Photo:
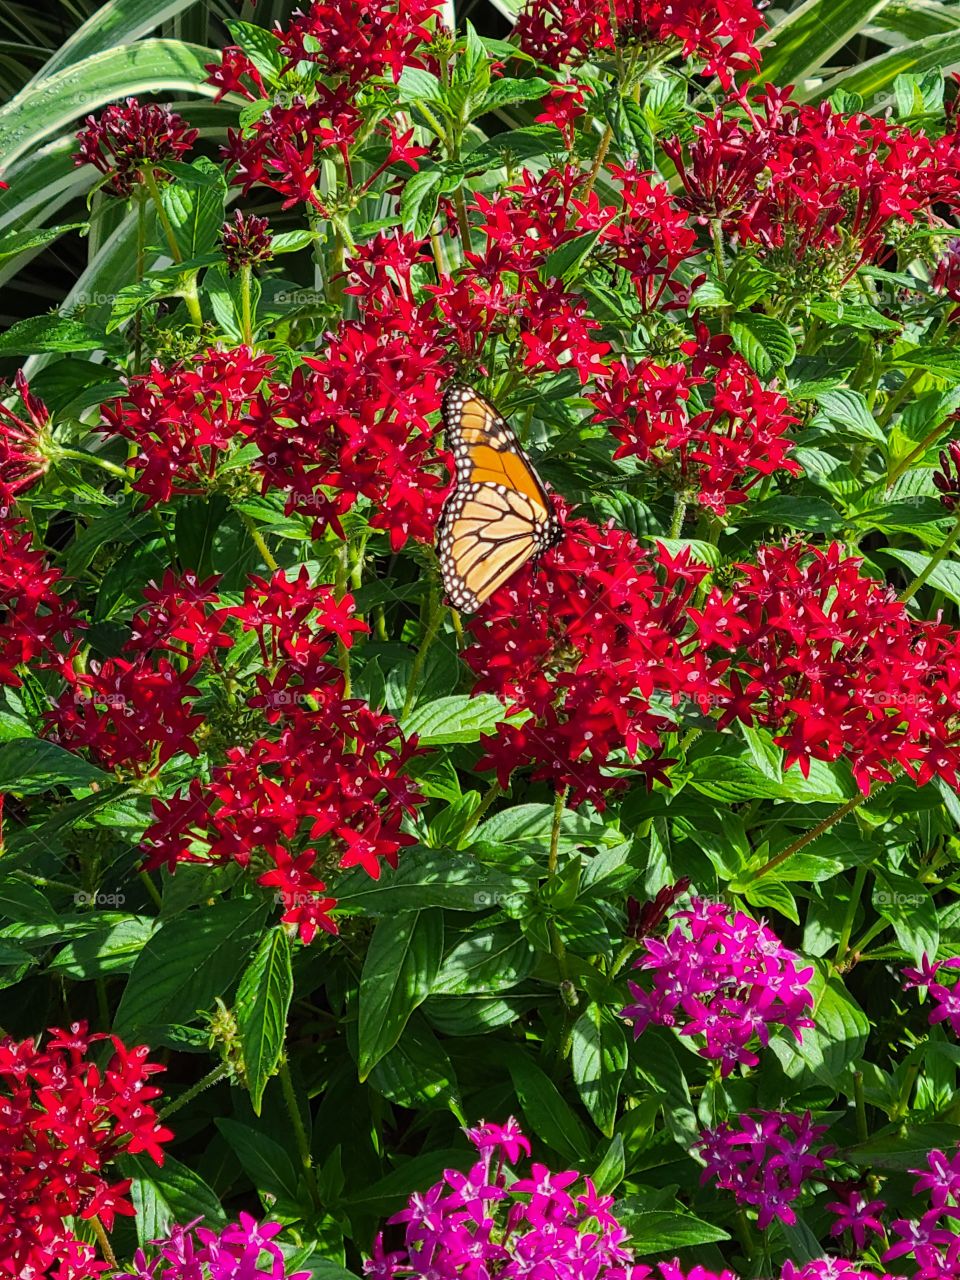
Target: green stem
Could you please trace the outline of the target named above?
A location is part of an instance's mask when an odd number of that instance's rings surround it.
[[[479,806],[462,831],[457,846],[462,848],[464,839],[475,830],[497,798],[502,794],[502,790],[498,782],[494,781],[482,798]]]
[[[163,904],[161,895],[147,871],[143,870],[139,872],[139,877],[147,892],[157,909],[162,909]]]
[[[855,1071],[853,1075],[853,1082],[855,1105],[856,1126],[859,1142],[867,1142],[869,1134],[867,1122],[862,1071]]]
[[[125,481],[129,481],[129,474],[126,469],[115,464],[97,455],[70,448],[56,446],[56,457],[90,463]]]
[[[960,537],[960,515],[958,515],[953,527],[938,550],[931,556],[926,566],[911,582],[899,596],[900,603],[907,603],[926,582]]]
[[[269,549],[263,537],[252,518],[246,513],[238,511],[240,518],[261,556],[266,566],[272,571],[276,571],[279,566]]]
[[[548,877],[552,877],[557,873],[559,843],[562,825],[562,820],[570,787],[567,785],[557,790],[555,798],[547,868]]]
[[[145,184],[153,200],[159,221],[163,230],[173,262],[179,264],[183,260],[174,229],[162,201],[161,193],[152,167],[148,166],[142,170]]]
[[[918,459],[922,457],[937,440],[947,427],[951,419],[949,418],[937,424],[894,468],[888,470],[886,486],[888,493],[898,478]]]
[[[170,1116],[181,1109],[207,1089],[215,1085],[228,1076],[229,1070],[226,1064],[220,1063],[177,1098],[168,1103],[159,1113],[158,1119],[164,1121]]]
[[[295,1094],[288,1061],[285,1056],[281,1062],[279,1077],[286,1107],[292,1126],[296,1143],[308,1189],[315,1205],[319,1210],[320,1200],[309,1142]]]
[[[252,283],[252,267],[248,262],[242,265],[240,275],[243,342],[250,348],[253,344],[252,307],[251,303]]]
[[[688,495],[684,492],[677,491],[674,496],[674,504],[668,537],[675,539],[680,536],[687,508]]]
[[[909,1111],[909,1101],[920,1070],[921,1062],[915,1062],[908,1067],[895,1106],[891,1113],[891,1120],[900,1120],[905,1119]]]
[[[734,1219],[738,1236],[748,1263],[752,1262],[756,1255],[756,1246],[749,1222],[743,1209],[737,1209]]]
[[[137,188],[137,237],[136,280],[138,284],[142,281],[144,273],[146,245],[146,211],[149,191],[141,184]],[[134,373],[140,373],[142,368],[142,311],[138,310],[134,317]]]
[[[860,865],[856,869],[854,882],[838,942],[834,964],[838,966],[842,963],[848,953],[850,940],[857,909],[866,879],[867,869],[866,865]]]
[[[399,719],[403,723],[412,708],[415,698],[418,685],[429,650],[439,630],[446,612],[446,607],[438,597],[434,594],[424,635],[410,671],[405,698]]]
[[[851,813],[868,798],[859,793],[836,809],[815,827],[805,833],[755,872],[752,877],[755,881],[781,865],[796,853],[818,839],[836,823]]]
[[[93,1215],[90,1220],[93,1231],[97,1238],[102,1255],[110,1270],[114,1271],[118,1269],[118,1263],[105,1228],[97,1215]]]
[[[890,396],[878,420],[879,425],[883,427],[887,425],[898,408],[909,395],[913,388],[927,371],[919,367],[907,377],[898,391]],[[929,345],[934,346],[948,326],[951,312],[948,310],[941,319],[929,340]]]
[[[614,133],[612,126],[608,124],[600,140],[595,158],[584,188],[584,199],[588,198],[596,181],[613,139]]]

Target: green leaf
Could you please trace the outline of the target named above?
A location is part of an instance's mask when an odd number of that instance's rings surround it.
[[[878,443],[883,447],[886,443],[886,435],[869,410],[864,396],[859,392],[845,388],[839,388],[824,393],[817,398],[822,412],[830,422],[846,428],[848,432],[858,438]]]
[[[448,1056],[433,1033],[419,1014],[413,1014],[398,1042],[373,1068],[368,1078],[368,1084],[384,1097],[397,1105],[412,1109],[444,1109],[457,1105],[458,1087],[455,1072]]]
[[[906,1123],[887,1132],[874,1135],[865,1142],[843,1149],[837,1153],[844,1161],[858,1168],[873,1168],[905,1173],[923,1166],[931,1150],[953,1150],[960,1139],[960,1127],[943,1122]]]
[[[286,60],[281,51],[281,40],[275,33],[249,22],[233,20],[226,23],[233,43],[239,46],[247,55],[267,82],[280,76]]]
[[[751,761],[762,774],[775,783],[780,784],[783,774],[783,750],[775,745],[769,732],[765,730],[755,729],[740,722],[739,730],[748,747]]]
[[[441,102],[443,98],[443,87],[439,78],[425,69],[406,65],[403,70],[397,87],[402,101],[413,102],[420,100],[431,102]]]
[[[441,962],[443,947],[443,916],[438,910],[423,910],[382,919],[377,925],[369,945],[361,974],[359,996],[358,1070],[361,1081],[367,1078],[374,1066],[396,1045],[411,1014],[428,996]]]
[[[815,1025],[802,1030],[802,1042],[799,1046],[792,1036],[775,1036],[771,1041],[771,1048],[779,1060],[784,1073],[801,1089],[816,1081],[838,1090],[840,1076],[844,1069],[862,1056],[869,1031],[869,1020],[836,976],[827,978],[817,969],[811,985],[815,1000],[814,1008],[808,1012]]]
[[[0,355],[11,355],[20,356],[45,352],[91,351],[102,348],[107,344],[104,335],[77,320],[57,315],[41,315],[27,318],[14,324],[0,336]]]
[[[110,317],[106,327],[106,334],[114,333],[152,302],[164,298],[178,295],[181,286],[179,273],[171,268],[160,271],[148,273],[143,279],[122,286],[116,293],[113,299]]]
[[[761,83],[790,84],[799,85],[849,41],[885,7],[887,0],[807,0],[762,34],[756,43],[762,52],[762,65],[755,78]]]
[[[921,369],[926,372],[954,383],[960,382],[960,352],[950,348],[918,347],[908,352],[898,354],[895,361],[898,366]]]
[[[236,1155],[241,1165],[259,1192],[275,1197],[280,1202],[281,1210],[293,1208],[295,1212],[298,1200],[298,1177],[291,1157],[280,1143],[248,1125],[226,1117],[214,1117],[214,1123]]]
[[[553,1082],[523,1049],[504,1045],[504,1061],[530,1128],[545,1142],[566,1159],[575,1161],[581,1159],[591,1150],[593,1142],[585,1126],[561,1095]]]
[[[492,694],[481,694],[475,697],[460,695],[438,698],[416,707],[401,725],[406,736],[417,735],[421,746],[436,746],[477,742],[483,734],[491,734],[498,724],[508,719],[506,707]]]
[[[116,1162],[123,1176],[132,1179],[131,1198],[135,1209],[138,1241],[142,1245],[167,1235],[174,1224],[184,1224],[199,1218],[208,1226],[219,1227],[225,1224],[226,1218],[219,1200],[214,1192],[198,1174],[166,1153],[162,1167],[158,1166],[145,1154],[119,1156]]]
[[[960,604],[960,562],[952,559],[943,559],[933,570],[926,581],[928,586],[940,591],[955,603]],[[914,577],[924,571],[931,557],[926,554],[888,546],[878,549],[877,554],[893,558],[905,565]]]
[[[148,917],[132,916],[124,920],[97,928],[84,936],[67,943],[50,963],[49,970],[70,978],[88,980],[113,974],[129,972],[157,926],[156,920]]]
[[[960,67],[960,34],[950,33],[931,36],[885,53],[866,61],[856,62],[849,68],[797,94],[799,101],[820,101],[829,97],[838,88],[861,95],[869,109],[872,102],[892,86],[899,74],[920,73],[939,68],[946,72]]]
[[[173,1025],[191,1023],[218,998],[226,996],[260,934],[264,907],[248,899],[222,900],[202,911],[188,911],[163,922],[138,957],[119,1003],[113,1028],[124,1040],[155,1039]]]
[[[616,1119],[619,1090],[628,1062],[627,1040],[623,1025],[610,1010],[594,1002],[579,1017],[573,1027],[571,1057],[573,1076],[582,1100],[601,1132],[611,1138]]]
[[[109,775],[57,744],[36,738],[15,738],[0,742],[0,793],[23,795],[42,793],[58,786],[64,786],[75,792],[88,789],[92,784],[109,785],[111,779]]]
[[[463,157],[463,161],[468,173],[483,172],[503,165],[505,156],[510,157],[511,163],[524,162],[561,152],[564,148],[563,139],[558,129],[553,124],[543,124],[504,132],[496,135]]]
[[[637,1198],[628,1196],[618,1203],[617,1212],[618,1218],[629,1233],[628,1245],[638,1258],[729,1239],[729,1235],[722,1229],[693,1216],[674,1212],[633,1208]]]
[[[518,934],[515,925],[504,925],[470,933],[444,958],[431,988],[431,995],[459,995],[502,991],[516,985],[525,979],[533,969],[534,959],[532,948],[527,940]]]
[[[597,242],[605,227],[601,227],[566,241],[546,256],[541,273],[545,280],[557,279],[567,283],[575,278]]]
[[[530,889],[526,881],[489,869],[465,854],[416,847],[405,850],[397,869],[383,868],[379,880],[374,881],[360,868],[353,869],[332,887],[341,908],[355,908],[368,915],[414,911],[424,907],[443,907],[459,911],[483,911],[508,900],[517,900]]]
[[[161,191],[161,201],[183,261],[188,261],[206,253],[214,247],[224,219],[226,185],[219,168],[206,157],[200,157],[178,174],[175,181],[165,184]]]
[[[39,248],[54,241],[69,231],[86,228],[86,223],[71,223],[32,230],[28,229],[8,232],[0,237],[0,261],[14,257],[29,250]]]
[[[404,183],[400,198],[399,206],[403,230],[411,231],[421,239],[428,234],[436,214],[442,179],[442,171],[436,167],[422,167]]]
[[[796,345],[788,327],[780,319],[752,312],[740,312],[730,321],[730,335],[737,349],[761,378],[766,378],[779,369],[792,363],[796,355]]]
[[[752,881],[745,890],[744,895],[748,903],[752,906],[772,908],[799,926],[799,916],[794,895],[785,885],[770,876],[766,876],[758,880]]]
[[[108,49],[62,69],[28,86],[0,110],[0,150],[5,168],[77,119],[119,98],[145,93],[156,94],[177,90],[213,97],[217,90],[207,82],[205,64],[216,62],[214,50],[174,40],[148,39],[129,46]]]
[[[592,1180],[599,1194],[604,1195],[613,1193],[623,1180],[626,1170],[625,1151],[623,1137],[618,1132],[612,1140],[600,1163],[596,1168],[592,1176]]]
[[[278,925],[265,936],[240,980],[235,1001],[235,1009],[248,1087],[254,1112],[259,1116],[263,1092],[268,1080],[278,1069],[283,1054],[287,1017],[293,993],[293,980],[289,939],[283,927]]]
[[[537,77],[522,79],[513,79],[505,77],[492,83],[480,102],[475,105],[471,111],[471,119],[513,103],[543,98],[551,89],[550,83]]]
[[[940,934],[936,906],[928,890],[917,880],[878,865],[875,869],[875,885],[873,893],[873,905],[881,916],[892,924],[898,941],[905,954],[919,965],[924,955],[935,957],[939,948]]]
[[[96,54],[109,51],[138,40],[170,19],[193,7],[197,0],[107,0],[53,52],[30,84],[44,79],[68,66],[75,65]]]

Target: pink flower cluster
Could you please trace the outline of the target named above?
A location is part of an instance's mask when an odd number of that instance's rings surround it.
[[[824,1158],[833,1148],[818,1148],[819,1141],[827,1131],[828,1125],[813,1125],[810,1112],[800,1115],[768,1110],[752,1115],[742,1114],[734,1124],[723,1123],[703,1132],[695,1148],[706,1162],[701,1182],[712,1182],[732,1192],[738,1204],[756,1208],[758,1226],[763,1231],[775,1218],[793,1226],[797,1219],[792,1204],[800,1197],[805,1184],[825,1169]]]
[[[652,974],[651,990],[630,981],[629,986],[634,1002],[625,1008],[622,1016],[632,1022],[636,1039],[651,1024],[678,1028],[682,1035],[694,1038],[701,1056],[720,1062],[723,1076],[729,1075],[738,1064],[754,1066],[760,1061],[753,1046],[767,1044],[772,1030],[783,1026],[800,1041],[802,1028],[814,1025],[805,1012],[814,1005],[809,986],[813,968],[800,968],[800,957],[785,947],[767,926],[722,903],[694,899],[689,909],[675,913],[671,918],[674,926],[665,938],[645,937],[642,942],[646,954],[638,957],[633,967]]]
[[[949,987],[936,976],[943,970],[955,970],[960,968],[960,957],[954,957],[943,960],[932,961],[924,954],[919,970],[904,969],[905,989],[914,988],[927,991],[934,1003],[928,1018],[931,1025],[946,1022],[954,1034],[960,1036],[960,985],[956,981]]]
[[[114,1280],[310,1280],[311,1271],[288,1271],[282,1250],[274,1239],[281,1230],[280,1223],[266,1222],[261,1225],[249,1214],[241,1212],[237,1223],[232,1223],[218,1231],[191,1223],[186,1226],[175,1225],[166,1238],[152,1242],[157,1254],[149,1259],[142,1248],[136,1252],[131,1270],[117,1273]]]
[[[411,1194],[407,1207],[388,1221],[405,1224],[404,1248],[386,1252],[382,1236],[377,1238],[372,1259],[365,1263],[364,1272],[375,1280],[389,1280],[393,1277],[469,1277],[475,1280],[494,1274],[501,1280],[546,1276],[559,1280],[643,1280],[652,1274],[649,1268],[635,1264],[625,1242],[627,1234],[612,1212],[613,1197],[598,1194],[591,1180],[571,1171],[555,1173],[534,1161],[527,1176],[515,1178],[513,1169],[523,1153],[530,1155],[530,1144],[512,1118],[503,1126],[488,1124],[466,1132],[479,1151],[479,1159],[466,1174],[450,1169],[427,1192]]]

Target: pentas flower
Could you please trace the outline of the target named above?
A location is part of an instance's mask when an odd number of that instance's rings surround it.
[[[638,45],[648,50],[678,55],[703,63],[703,74],[716,75],[726,89],[739,71],[759,66],[759,55],[754,42],[763,22],[758,7],[750,0],[617,0],[608,8],[581,0],[530,0],[518,18],[517,31],[522,48],[552,66],[589,61],[594,51],[610,51],[617,43],[622,50]]]
[[[802,968],[800,957],[783,945],[769,927],[726,905],[695,898],[689,909],[674,913],[667,937],[642,937],[642,953],[632,967],[652,976],[649,988],[633,981],[628,984],[634,1002],[622,1010],[622,1016],[632,1023],[636,1039],[651,1025],[672,1026],[691,1039],[701,1056],[720,1062],[722,1076],[728,1076],[738,1065],[757,1066],[757,1047],[768,1043],[771,1033],[781,1027],[791,1032],[800,1043],[802,1029],[814,1025],[807,1013],[814,1003],[809,988],[813,967]]]
[[[946,1021],[954,1035],[960,1036],[960,984],[955,979],[949,986],[944,983],[942,971],[960,969],[960,956],[931,962],[925,954],[922,958],[920,970],[908,969],[903,970],[905,989],[915,988],[927,990],[934,1004],[928,1019],[931,1026]]]
[[[138,1249],[134,1257],[132,1270],[116,1272],[114,1280],[310,1280],[311,1271],[290,1271],[276,1238],[282,1229],[278,1222],[259,1223],[250,1215],[241,1211],[238,1221],[217,1230],[192,1223],[185,1226],[175,1224],[166,1237],[152,1241],[150,1250]]]
[[[884,1235],[884,1226],[878,1215],[886,1208],[884,1202],[879,1200],[869,1200],[857,1187],[840,1193],[839,1199],[826,1205],[826,1209],[837,1217],[829,1232],[833,1236],[842,1236],[844,1232],[848,1232],[858,1253],[865,1249],[869,1234]]]
[[[220,234],[220,245],[230,274],[235,275],[244,268],[261,264],[271,260],[273,256],[272,241],[268,219],[252,214],[248,215],[238,208],[232,218],[224,222]]]
[[[55,641],[70,642],[79,626],[75,616],[76,604],[62,600],[56,589],[61,580],[61,572],[48,564],[43,551],[37,549],[23,519],[14,515],[14,494],[0,483],[0,685],[21,686],[22,678],[18,669],[26,664],[55,665],[61,660]]]
[[[127,379],[124,394],[102,407],[102,433],[120,436],[138,446],[133,463],[138,473],[132,487],[147,497],[147,508],[168,500],[175,494],[197,494],[208,488],[225,453],[239,440],[249,406],[273,366],[270,354],[255,355],[245,346],[230,350],[214,348],[165,368],[154,359],[149,372]]]
[[[106,190],[125,199],[144,181],[144,171],[149,171],[157,182],[170,180],[164,169],[165,162],[181,160],[198,138],[198,130],[189,127],[182,117],[162,105],[140,103],[135,97],[129,97],[122,103],[108,105],[98,118],[91,115],[76,136],[81,148],[74,156],[76,165],[91,164],[107,177]]]
[[[245,436],[260,449],[251,469],[262,477],[263,489],[287,490],[287,510],[313,518],[313,537],[321,537],[328,528],[343,538],[341,517],[363,499],[369,504],[371,527],[389,531],[392,550],[400,550],[410,537],[431,543],[449,481],[435,470],[435,426],[431,419],[439,404],[441,384],[446,375],[445,355],[433,341],[418,342],[415,330],[404,331],[370,308],[361,321],[345,321],[318,355],[305,358],[288,382],[268,381],[252,404],[243,426]]]
[[[878,1274],[875,1270],[863,1268],[859,1263],[832,1257],[823,1257],[802,1265],[797,1265],[790,1261],[785,1262],[779,1280],[894,1280],[886,1273]]]
[[[792,1226],[798,1219],[793,1205],[800,1197],[806,1183],[818,1180],[816,1176],[825,1170],[824,1157],[833,1150],[817,1146],[829,1126],[814,1125],[809,1112],[799,1115],[775,1111],[763,1111],[753,1115],[741,1114],[735,1123],[723,1123],[702,1133],[694,1148],[706,1163],[700,1182],[712,1182],[733,1193],[738,1204],[756,1208],[758,1227],[764,1231],[775,1218]]]
[[[960,441],[954,440],[949,442],[946,448],[939,453],[939,468],[932,473],[933,482],[939,492],[942,505],[950,512],[955,512],[960,504]]]
[[[623,210],[605,232],[605,244],[611,248],[613,264],[628,272],[644,312],[685,310],[690,293],[704,278],[702,273],[685,283],[676,277],[677,270],[684,262],[698,254],[697,237],[686,212],[664,184],[653,180],[650,174],[642,172],[632,162],[624,167],[609,165],[610,180],[618,187]]]
[[[860,575],[860,562],[834,543],[823,549],[797,543],[758,548],[755,563],[739,565],[741,577],[728,592],[713,587],[702,605],[687,612],[694,627],[688,656],[692,659],[706,650],[713,663],[707,682],[697,681],[695,695],[721,707],[720,727],[737,720],[769,727],[786,753],[787,767],[797,761],[806,774],[811,759],[848,759],[861,790],[867,795],[873,780],[889,781],[894,760],[921,784],[938,775],[955,787],[960,779],[960,639],[946,624],[914,620],[891,586]]]
[[[529,1154],[529,1145],[512,1118],[504,1128],[490,1123],[465,1132],[480,1154],[467,1174],[448,1168],[440,1181],[424,1192],[411,1194],[406,1207],[389,1220],[390,1224],[404,1223],[404,1247],[387,1253],[379,1235],[371,1258],[364,1263],[365,1274],[378,1280],[405,1277],[497,1276],[499,1280],[524,1280],[532,1276],[551,1276],[571,1280],[643,1280],[654,1275],[648,1267],[636,1264],[626,1243],[628,1235],[613,1213],[613,1197],[598,1194],[591,1180],[573,1171],[554,1173],[545,1165],[533,1163],[526,1177],[517,1177],[514,1168],[522,1152]],[[664,1280],[671,1280],[669,1272],[663,1271]]]
[[[511,711],[530,713],[524,724],[506,720],[481,741],[485,752],[477,767],[494,770],[505,788],[514,769],[533,765],[535,778],[550,780],[557,788],[570,787],[573,807],[588,798],[601,807],[606,793],[626,785],[633,770],[652,784],[671,762],[663,758],[662,738],[674,725],[650,705],[655,690],[672,697],[688,686],[695,663],[685,659],[678,640],[684,628],[684,610],[706,570],[683,556],[672,560],[661,550],[657,558],[644,552],[627,532],[564,517],[564,537],[535,570],[529,566],[514,575],[468,623],[472,643],[462,656],[477,675],[475,690],[496,693]]]
[[[788,456],[794,444],[788,435],[797,422],[784,396],[764,386],[741,357],[709,341],[701,351],[698,338],[682,344],[680,349],[704,371],[694,375],[682,362],[663,367],[647,357],[632,366],[623,358],[597,379],[597,390],[588,396],[596,408],[595,420],[610,423],[611,434],[621,443],[613,457],[634,456],[666,469],[675,487],[692,493],[700,504],[723,516],[729,506],[742,503],[759,480],[777,473],[800,474],[800,465]],[[708,383],[713,389],[707,406],[699,389]]]
[[[314,0],[305,11],[296,11],[288,27],[280,33],[280,52],[288,61],[288,68],[302,61],[315,64],[318,74],[357,86],[373,77],[389,75],[397,82],[405,66],[424,66],[423,60],[416,56],[421,45],[430,39],[444,7],[439,0],[337,0],[336,4]]]
[[[163,1164],[162,1145],[174,1135],[159,1124],[151,1102],[162,1092],[148,1080],[163,1067],[149,1061],[147,1046],[128,1048],[116,1037],[111,1037],[114,1053],[103,1069],[94,1063],[89,1050],[108,1036],[88,1033],[86,1023],[78,1022],[65,1031],[52,1028],[43,1049],[32,1038],[19,1042],[8,1037],[0,1042],[0,1181],[4,1211],[0,1217],[0,1276],[38,1278],[62,1261],[67,1280],[96,1274],[105,1269],[94,1261],[92,1250],[76,1241],[65,1219],[97,1217],[109,1231],[117,1214],[134,1214],[129,1198],[130,1180],[113,1177],[108,1167],[121,1153],[143,1153],[157,1164]]]
[[[207,82],[215,86],[217,91],[213,102],[220,102],[227,93],[236,93],[250,101],[268,97],[269,91],[257,67],[239,46],[227,46],[222,49],[220,63],[205,64],[205,69],[208,73]]]
[[[956,206],[960,197],[956,135],[932,141],[922,133],[867,114],[844,115],[827,103],[797,105],[786,92],[770,86],[752,99],[742,93],[743,120],[733,120],[725,107],[694,127],[694,139],[686,149],[676,139],[663,143],[683,182],[686,206],[702,219],[719,218],[730,236],[756,244],[783,269],[795,270],[810,256],[819,272],[833,262],[838,283],[850,277],[859,265],[874,258],[891,235],[919,221],[941,225],[934,205]]]
[[[245,705],[262,718],[262,732],[247,745],[230,746],[207,780],[196,778],[170,798],[153,801],[154,820],[145,832],[143,846],[149,868],[191,862],[249,868],[260,884],[273,890],[284,909],[282,919],[308,944],[320,929],[337,932],[331,913],[337,902],[326,894],[325,871],[356,866],[378,879],[383,862],[396,867],[400,849],[414,841],[401,827],[405,815],[413,815],[423,798],[404,770],[416,751],[415,741],[406,741],[395,720],[346,695],[342,670],[329,659],[335,643],[349,648],[355,634],[368,628],[353,616],[353,597],[338,598],[330,586],[311,583],[305,567],[294,579],[279,569],[269,580],[253,577],[241,603],[226,610],[242,629],[255,635],[262,665]],[[204,616],[203,624],[210,643],[221,628],[221,612]]]
[[[22,369],[15,374],[15,386],[23,406],[26,417],[22,417],[0,402],[0,488],[12,494],[29,488],[49,470],[50,460],[44,450],[44,439],[49,431],[51,419],[49,411],[43,401],[31,393],[28,381]]]

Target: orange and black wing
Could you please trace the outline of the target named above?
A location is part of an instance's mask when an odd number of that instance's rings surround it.
[[[445,591],[450,603],[459,610],[475,611],[515,572],[528,561],[540,556],[559,538],[559,526],[544,487],[510,427],[485,400],[469,387],[456,385],[447,390],[442,404],[447,444],[455,458],[456,484],[444,507],[438,531],[438,552]]]

